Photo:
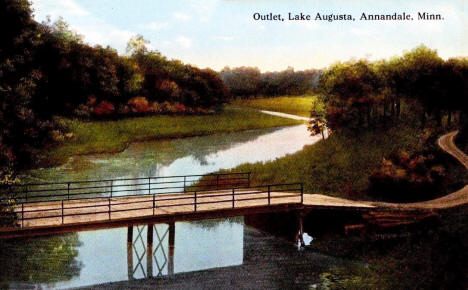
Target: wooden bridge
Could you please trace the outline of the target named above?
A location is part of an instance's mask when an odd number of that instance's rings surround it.
[[[318,207],[349,206],[357,208],[370,207],[366,204],[317,195],[304,195],[302,183],[276,184],[260,186],[250,186],[250,173],[219,174],[174,176],[85,181],[77,181],[60,183],[23,184],[10,187],[9,197],[1,199],[1,203],[12,203],[10,214],[15,215],[18,221],[16,227],[0,228],[0,237],[9,237],[30,236],[68,232],[93,228],[105,228],[123,226],[138,223],[158,223],[244,215],[248,214],[297,210],[306,207]]]
[[[16,218],[17,224],[12,227],[0,227],[0,238],[30,236],[77,231],[86,229],[128,226],[139,224],[171,223],[180,220],[192,220],[284,211],[306,211],[314,209],[335,209],[368,212],[373,210],[386,211],[413,212],[429,211],[456,207],[468,204],[468,186],[446,196],[428,201],[404,204],[347,200],[318,194],[304,194],[302,183],[278,184],[250,186],[250,173],[220,174],[174,176],[116,179],[57,183],[23,184],[0,188],[2,192],[0,203],[9,210],[0,212],[0,218]],[[452,155],[468,169],[468,157],[455,146],[453,139],[458,132],[454,131],[440,137],[438,141],[441,148]]]

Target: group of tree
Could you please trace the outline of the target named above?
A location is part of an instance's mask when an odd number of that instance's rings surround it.
[[[438,56],[437,52],[424,46],[420,46],[405,53],[400,57],[373,62],[365,60],[360,60],[334,64],[324,71],[320,78],[318,90],[326,106],[325,112],[313,112],[314,116],[322,123],[332,130],[350,129],[355,130],[386,124],[389,120],[401,117],[403,103],[407,109],[404,116],[419,120],[421,127],[425,126],[428,118],[441,127],[442,120],[446,120],[445,124],[451,127],[455,114],[462,127],[466,122],[466,115],[468,111],[468,58],[453,58],[445,60]]]
[[[91,46],[83,42],[82,37],[70,29],[62,19],[52,22],[37,23],[33,18],[29,0],[8,0],[0,2],[0,24],[3,28],[0,49],[0,121],[2,125],[0,132],[0,169],[13,164],[29,164],[36,151],[45,144],[49,144],[59,129],[54,121],[54,116],[99,118],[154,113],[197,113],[210,111],[226,102],[229,97],[227,89],[215,71],[184,64],[177,60],[169,60],[158,52],[147,49],[148,45],[141,36],[136,36],[129,42],[127,55],[120,55],[111,47]]]
[[[440,132],[446,128],[458,127],[462,136],[468,136],[468,58],[452,58],[445,60],[438,56],[437,52],[424,46],[419,46],[401,56],[386,60],[371,62],[367,60],[358,60],[333,64],[321,76],[317,90],[325,105],[323,110],[311,112],[314,118],[310,123],[309,130],[315,135],[327,128],[333,131],[347,131],[356,132],[371,129],[378,133],[392,125],[401,126],[410,125],[429,129],[421,132]],[[422,133],[421,138],[424,150],[414,151],[399,150],[385,157],[378,168],[369,176],[368,193],[372,196],[391,201],[407,202],[429,199],[438,196],[451,181],[445,155],[436,150],[433,139]]]
[[[255,67],[244,67],[232,68],[226,67],[218,74],[228,88],[231,95],[235,97],[247,98],[264,97],[272,97],[284,95],[302,95],[311,92],[317,86],[320,74],[320,70],[313,70],[295,71],[291,68],[278,72],[269,72],[261,73],[259,69]]]

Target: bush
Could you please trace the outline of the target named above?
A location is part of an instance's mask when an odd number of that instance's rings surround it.
[[[83,104],[81,104],[74,110],[74,114],[79,117],[84,118],[88,118],[90,117],[92,113],[92,109],[87,105]]]
[[[131,99],[128,101],[128,105],[129,105],[132,112],[135,113],[143,113],[152,112],[153,110],[153,106],[151,105],[150,104],[146,98],[144,97],[139,96]]]
[[[406,202],[425,200],[433,198],[441,192],[446,180],[446,171],[434,154],[427,152],[418,152],[411,154],[405,151],[391,154],[389,157],[382,160],[380,168],[375,171],[369,178],[370,183],[369,188],[369,194],[391,201]]]
[[[175,102],[173,105],[173,111],[170,113],[186,113],[187,109],[188,108],[184,105],[178,102]]]
[[[1,198],[6,199],[0,203],[0,227],[5,226],[11,226],[16,224],[17,216],[15,212],[13,207],[15,203],[14,198],[10,198],[11,194],[11,189],[10,185],[14,184],[19,183],[19,179],[13,176],[12,170],[0,170],[0,186]]]
[[[113,104],[109,102],[104,100],[105,101],[101,101],[96,107],[95,106],[93,111],[96,116],[107,116],[111,115],[115,112],[115,108]]]

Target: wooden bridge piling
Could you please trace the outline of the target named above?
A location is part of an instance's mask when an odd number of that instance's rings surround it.
[[[147,256],[147,276],[149,277],[153,277],[153,250],[154,224],[148,224],[147,227],[147,252],[146,250]]]
[[[174,262],[175,242],[175,223],[173,222],[171,223],[169,223],[169,235],[168,244],[169,242],[168,249],[168,275],[173,275],[174,273]]]

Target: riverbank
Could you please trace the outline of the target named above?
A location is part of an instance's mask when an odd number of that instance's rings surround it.
[[[262,163],[244,164],[231,169],[226,172],[252,172],[251,181],[252,185],[258,185],[272,183],[303,182],[305,193],[318,193],[338,197],[359,200],[380,200],[376,197],[369,196],[367,189],[369,185],[369,176],[381,166],[383,158],[392,153],[404,151],[409,153],[427,149],[427,143],[434,144],[432,150],[439,150],[436,145],[430,133],[410,124],[398,123],[385,130],[379,129],[352,134],[340,132],[333,134],[328,138],[312,145],[306,146],[301,151],[270,162]],[[451,156],[447,155],[447,173],[451,175],[452,187],[448,187],[444,194],[456,189],[459,183],[463,181],[464,169],[456,160],[452,160]]]
[[[214,115],[191,116],[153,116],[132,118],[114,121],[82,121],[74,119],[64,119],[60,121],[69,129],[72,137],[61,144],[44,153],[42,166],[51,166],[62,163],[71,156],[98,153],[108,153],[119,152],[125,149],[130,142],[208,135],[221,132],[231,132],[294,125],[303,123],[303,121],[264,114],[248,108],[234,108],[229,106],[223,111]]]
[[[260,110],[265,110],[278,112],[301,116],[306,117],[310,117],[310,113],[311,109],[315,107],[320,105],[320,104],[316,96],[310,95],[303,96],[287,96],[267,98],[247,99],[239,99],[234,101],[232,105],[245,108],[250,108]]]

